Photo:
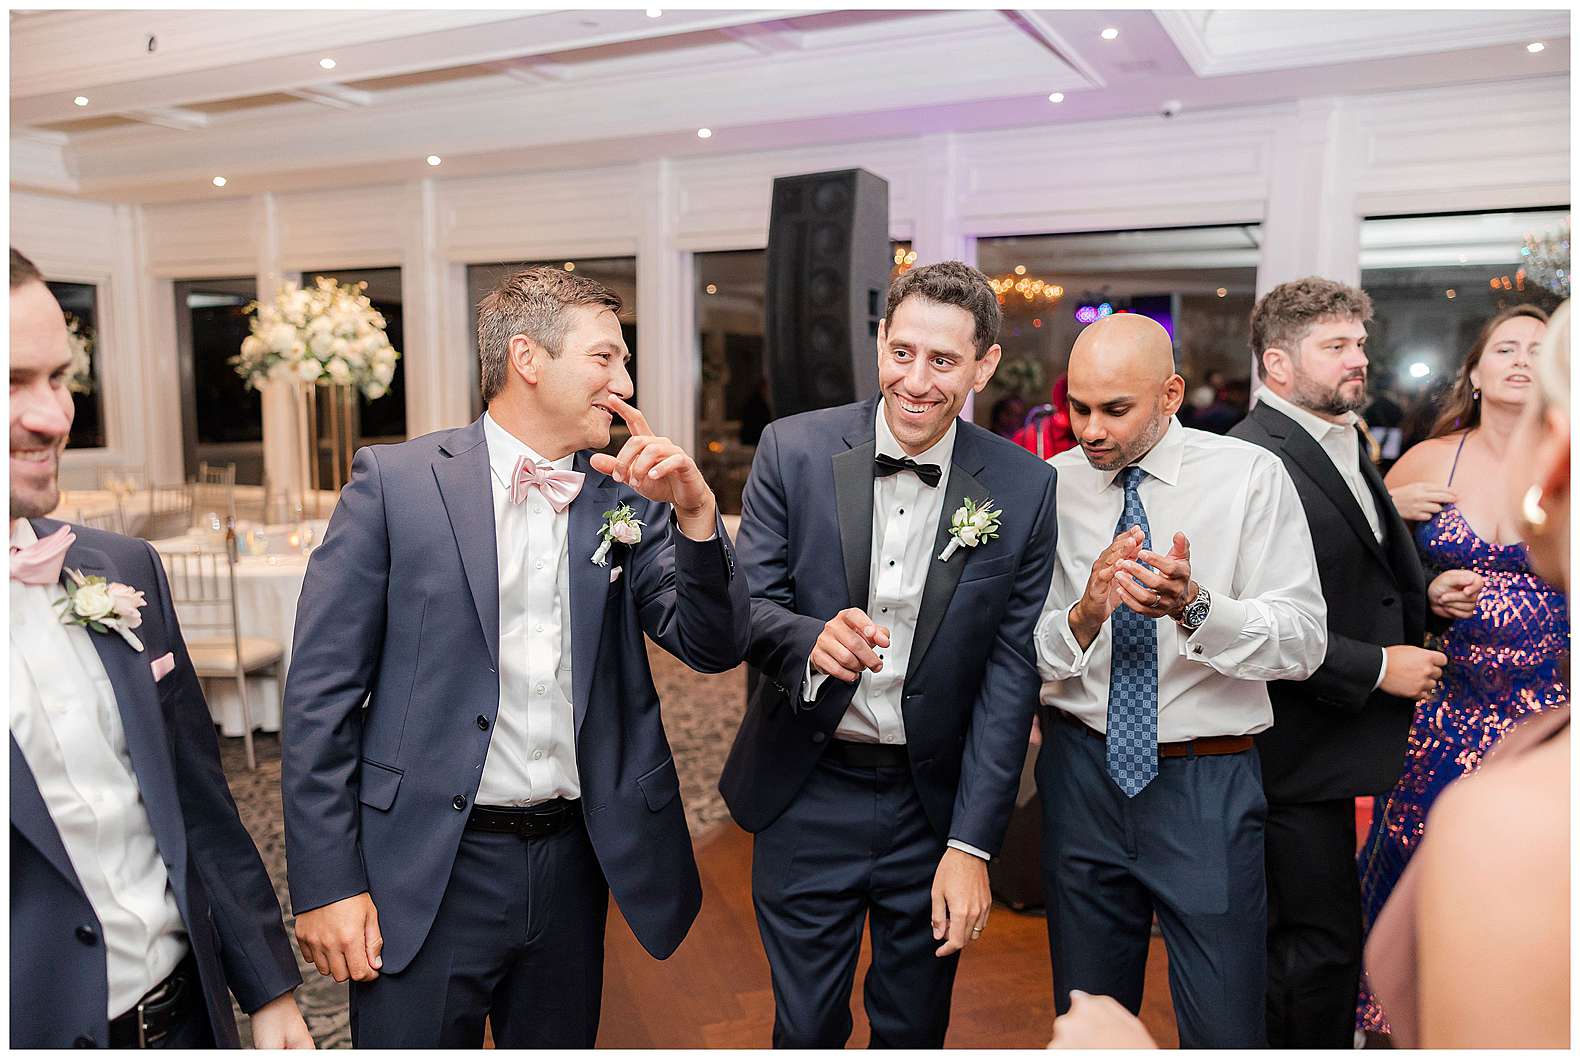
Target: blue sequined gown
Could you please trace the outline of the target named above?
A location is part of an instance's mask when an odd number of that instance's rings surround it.
[[[1368,932],[1421,840],[1427,815],[1437,797],[1450,782],[1478,768],[1485,755],[1511,725],[1532,714],[1566,705],[1570,627],[1565,596],[1531,573],[1524,544],[1494,545],[1478,537],[1456,506],[1448,505],[1415,531],[1430,577],[1449,569],[1472,569],[1485,579],[1474,616],[1453,622],[1440,645],[1449,662],[1439,685],[1416,705],[1402,776],[1391,792],[1379,800],[1369,836],[1359,856],[1365,921]],[[1374,1032],[1389,1033],[1386,1016],[1363,983],[1357,1010],[1357,1027]]]

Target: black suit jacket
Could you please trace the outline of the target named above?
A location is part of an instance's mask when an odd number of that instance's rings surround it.
[[[197,963],[206,1010],[219,1046],[239,1046],[228,991],[249,1013],[301,983],[272,886],[253,842],[240,821],[221,766],[213,721],[178,627],[162,565],[147,542],[75,525],[76,541],[65,556],[65,567],[131,585],[145,594],[139,653],[115,633],[90,633],[116,697],[135,778]],[[100,925],[15,737],[10,747],[10,1044],[14,1047],[108,1046],[106,953]],[[150,663],[170,651],[175,667],[156,683]],[[38,518],[31,521],[40,539],[56,531],[62,523]]]
[[[1229,434],[1264,447],[1279,455],[1294,480],[1308,520],[1328,614],[1329,644],[1324,664],[1305,682],[1274,682],[1268,685],[1276,723],[1257,737],[1267,798],[1275,802],[1296,803],[1378,794],[1392,788],[1401,770],[1414,703],[1374,690],[1385,646],[1423,643],[1426,610],[1425,579],[1411,536],[1361,444],[1359,462],[1385,530],[1382,544],[1377,542],[1362,510],[1324,449],[1299,424],[1265,403],[1259,403]]]
[[[1050,585],[1056,539],[1054,471],[1023,448],[962,420],[942,488],[946,496],[933,542],[903,694],[902,709],[913,778],[925,811],[937,834],[996,854],[1016,796],[1040,684],[1032,635]],[[760,831],[781,814],[806,781],[851,702],[856,685],[829,678],[810,704],[802,700],[804,669],[825,622],[846,607],[868,607],[877,399],[777,420],[763,432],[743,498],[739,551],[752,593],[752,637],[747,659],[762,672],[721,777],[720,788],[735,820],[748,831]],[[968,498],[992,501],[1003,512],[999,536],[940,562],[952,513]]]

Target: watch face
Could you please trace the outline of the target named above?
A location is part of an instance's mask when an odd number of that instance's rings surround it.
[[[1209,608],[1208,603],[1204,600],[1197,600],[1185,609],[1184,622],[1189,627],[1194,628],[1202,624],[1206,619]]]

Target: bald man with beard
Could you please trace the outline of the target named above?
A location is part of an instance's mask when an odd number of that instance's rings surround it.
[[[1074,343],[1068,373],[1071,424],[1080,446],[1053,457],[1061,517],[1053,581],[1035,637],[1043,688],[1037,777],[1044,818],[1044,871],[1056,1012],[1067,1013],[1072,989],[1115,997],[1133,1013],[1139,1012],[1153,915],[1162,927],[1181,1045],[1187,1047],[1264,1047],[1267,914],[1263,838],[1266,808],[1254,736],[1274,721],[1265,682],[1306,679],[1324,659],[1327,633],[1312,541],[1294,483],[1276,455],[1245,442],[1183,427],[1175,417],[1185,393],[1166,330],[1146,317],[1121,313],[1088,326]]]

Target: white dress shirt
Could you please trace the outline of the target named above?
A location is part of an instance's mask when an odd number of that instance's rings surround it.
[[[10,580],[10,730],[28,764],[82,888],[97,917],[106,948],[109,1018],[118,1017],[173,971],[188,951],[187,936],[132,768],[116,697],[91,637],[97,635],[80,626],[63,625],[54,603],[67,597],[60,584],[29,585]],[[30,523],[20,518],[13,523],[10,544],[23,548],[38,539]]]
[[[489,456],[498,561],[499,659],[500,700],[475,802],[482,805],[524,806],[555,798],[580,798],[572,699],[572,664],[567,535],[570,508],[559,513],[533,488],[519,505],[511,502],[511,477],[519,455],[564,471],[572,467],[574,453],[553,461],[545,460],[484,413],[484,433]],[[589,554],[596,542],[586,542]]]
[[[1322,662],[1327,646],[1326,616],[1308,524],[1292,479],[1275,453],[1246,442],[1184,427],[1172,419],[1163,437],[1138,463],[1146,473],[1138,487],[1154,551],[1167,555],[1176,531],[1188,537],[1193,579],[1211,594],[1211,609],[1205,623],[1192,634],[1167,616],[1158,620],[1158,741],[1256,733],[1274,721],[1265,681],[1306,679]],[[1123,507],[1124,489],[1116,471],[1094,470],[1078,446],[1048,460],[1057,470],[1059,532],[1053,581],[1035,639],[1044,682],[1040,701],[1072,715],[1100,733],[1106,731],[1112,624],[1107,621],[1084,652],[1069,625],[1069,611],[1083,594],[1095,558],[1112,542]]]
[[[1367,485],[1359,468],[1360,450],[1357,428],[1359,418],[1353,411],[1345,413],[1341,422],[1335,423],[1289,401],[1269,388],[1262,387],[1256,397],[1290,418],[1316,441],[1329,458],[1359,505],[1376,540],[1382,544],[1384,536],[1381,520],[1374,495]],[[1386,677],[1388,660],[1386,649],[1378,648],[1382,655],[1379,674],[1373,686],[1374,691]]]
[[[873,649],[883,663],[881,672],[862,671],[852,701],[835,730],[835,738],[853,742],[905,745],[906,739],[901,704],[920,605],[934,551],[958,426],[953,421],[941,439],[915,457],[906,453],[889,428],[881,399],[876,413],[875,453],[939,466],[942,475],[937,486],[927,486],[916,473],[904,470],[873,480],[873,524],[870,553],[869,594],[864,610],[875,623],[889,628],[890,646]],[[804,701],[812,701],[828,675],[813,671],[809,660],[804,687]],[[981,850],[952,838],[947,845],[989,860]]]

